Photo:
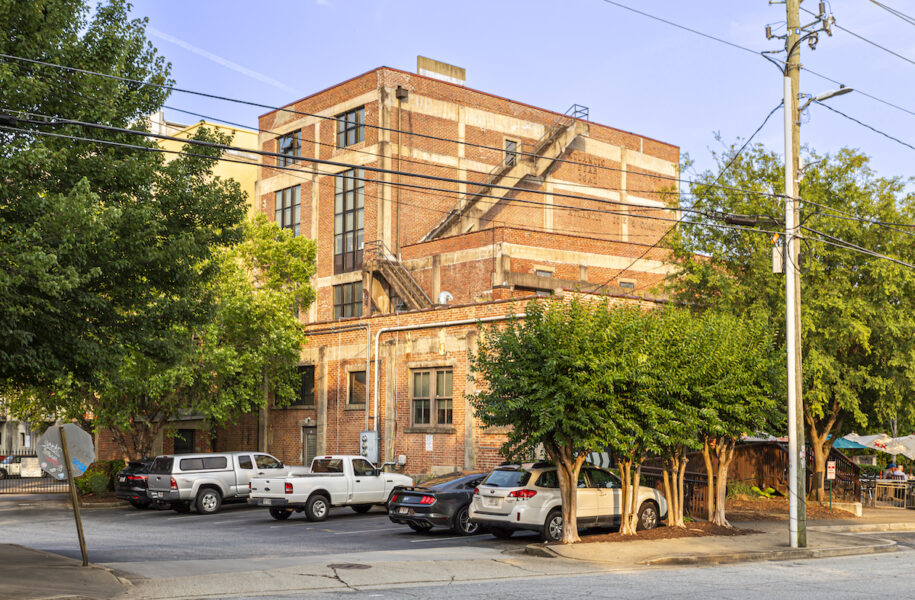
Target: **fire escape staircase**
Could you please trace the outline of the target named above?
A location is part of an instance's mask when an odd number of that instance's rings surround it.
[[[363,270],[368,273],[380,273],[394,291],[406,304],[411,309],[417,309],[428,308],[432,306],[432,301],[410,273],[381,240],[377,240],[365,243],[365,258],[363,264]]]
[[[542,182],[544,176],[577,137],[588,134],[589,108],[575,104],[555,121],[534,145],[524,145],[518,153],[505,153],[503,158],[484,178],[482,182],[465,195],[451,211],[431,230],[420,241],[427,241],[471,231],[486,212],[521,184],[527,182]]]

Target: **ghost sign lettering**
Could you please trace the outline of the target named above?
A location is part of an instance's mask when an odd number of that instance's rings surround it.
[[[62,442],[58,426],[51,426],[40,438],[37,445],[37,452],[39,463],[42,469],[55,479],[62,480],[67,478]],[[83,474],[95,459],[94,446],[92,436],[72,423],[64,424],[71,464],[72,477],[77,477]]]

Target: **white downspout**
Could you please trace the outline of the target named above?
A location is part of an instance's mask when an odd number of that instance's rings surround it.
[[[380,376],[379,378],[380,360],[379,345],[381,333],[434,328],[447,327],[471,324],[501,321],[508,320],[514,318],[524,318],[527,314],[521,313],[502,316],[458,320],[424,324],[380,328],[375,334],[374,381],[373,389],[374,393],[373,404],[373,431],[378,431],[379,392]]]

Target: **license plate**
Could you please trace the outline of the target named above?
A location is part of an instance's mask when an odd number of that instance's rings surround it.
[[[150,496],[153,498],[157,498],[159,497],[159,493],[157,492],[150,492]]]
[[[272,505],[272,500],[270,499],[264,499],[263,502],[264,505]]]
[[[122,483],[126,481],[126,477],[120,477],[119,476],[118,481]]]
[[[408,514],[410,513],[410,509],[407,507],[401,507],[398,509],[398,513],[401,514]]]
[[[499,504],[499,500],[498,498],[490,497],[485,497],[483,499],[484,501],[484,505],[492,507],[500,505]]]

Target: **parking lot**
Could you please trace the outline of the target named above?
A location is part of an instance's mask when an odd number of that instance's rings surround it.
[[[170,510],[138,510],[131,507],[84,509],[82,515],[90,561],[148,577],[194,575],[230,571],[234,572],[303,563],[310,560],[326,562],[336,556],[347,562],[369,560],[381,552],[388,558],[399,554],[406,560],[447,549],[449,557],[470,557],[482,552],[521,550],[526,544],[539,540],[535,534],[519,533],[510,540],[499,540],[488,534],[467,537],[457,536],[447,529],[435,529],[425,534],[416,533],[407,527],[391,523],[380,507],[361,515],[348,508],[335,508],[325,522],[308,522],[302,513],[295,513],[287,522],[271,519],[266,509],[240,504],[228,504],[216,515],[178,514]],[[4,500],[0,508],[0,543],[15,543],[76,558],[80,557],[72,512],[58,499],[35,495],[24,501]]]

